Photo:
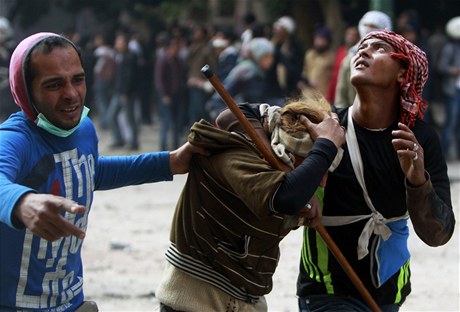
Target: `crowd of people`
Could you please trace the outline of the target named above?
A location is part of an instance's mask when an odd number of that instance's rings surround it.
[[[459,75],[454,51],[460,35],[437,30],[430,35],[423,26],[416,10],[406,10],[393,22],[387,14],[377,11],[370,11],[363,15],[358,24],[346,26],[341,43],[334,44],[331,30],[324,26],[317,27],[314,31],[312,42],[302,44],[310,48],[303,50],[296,37],[297,27],[295,20],[289,16],[282,16],[272,24],[260,23],[252,12],[245,15],[243,21],[244,29],[238,33],[231,27],[207,28],[201,25],[187,27],[175,26],[157,33],[152,41],[137,33],[119,32],[112,38],[104,34],[97,34],[83,41],[77,34],[69,33],[68,37],[82,48],[88,84],[87,106],[91,109],[90,116],[97,116],[100,128],[110,130],[112,137],[111,147],[138,150],[140,144],[138,136],[142,124],[151,124],[156,120],[161,123],[158,136],[160,149],[176,148],[186,140],[186,134],[193,123],[203,118],[212,122],[225,105],[199,71],[208,63],[237,102],[264,102],[281,106],[287,98],[314,91],[320,91],[333,106],[340,108],[352,106],[357,91],[349,82],[350,60],[355,53],[358,40],[373,30],[393,30],[425,50],[429,61],[430,76],[424,91],[424,100],[430,103],[441,104],[446,114],[439,117],[428,108],[424,119],[436,128],[442,137],[443,151],[449,159],[460,159],[458,98],[455,94],[455,81]],[[9,43],[9,51],[2,51],[2,59],[6,62],[13,47]],[[272,55],[271,60],[264,57],[264,65],[260,62],[262,54]]]
[[[162,311],[268,311],[264,296],[272,290],[272,277],[279,260],[279,242],[292,230],[303,226],[303,242],[299,242],[300,259],[297,291],[299,311],[398,311],[411,291],[410,253],[407,246],[409,217],[417,236],[429,246],[445,245],[453,235],[455,222],[443,142],[424,116],[432,85],[429,80],[430,51],[410,33],[424,34],[410,11],[403,22],[398,20],[395,33],[390,20],[383,12],[372,11],[363,16],[356,33],[351,27],[341,50],[332,51],[330,29],[317,27],[312,48],[303,52],[295,38],[296,23],[290,16],[282,16],[268,29],[248,14],[248,29],[240,39],[228,30],[217,30],[210,35],[205,27],[194,26],[189,39],[181,29],[159,33],[152,70],[160,117],[160,152],[126,156],[99,156],[98,137],[87,104],[94,104],[100,128],[111,130],[113,148],[139,149],[139,123],[152,121],[141,112],[149,85],[145,83],[147,58],[138,34],[116,33],[113,46],[101,36],[89,55],[76,46],[76,39],[43,31],[23,39],[14,49],[9,66],[9,83],[14,100],[20,109],[0,125],[0,261],[0,307],[2,311],[98,311],[97,306],[84,298],[81,250],[95,191],[173,179],[173,175],[189,173],[175,210],[166,257],[166,267],[156,293]],[[206,64],[210,65],[229,92],[240,104],[241,116],[226,108],[200,70]],[[361,280],[371,299],[364,297],[318,231],[323,225]],[[348,80],[355,93],[352,103],[334,106],[339,97],[329,84],[341,85],[341,70],[350,55]],[[450,103],[455,104],[459,89],[457,61],[444,59],[445,71],[453,77]],[[439,58],[454,58],[456,43],[446,43]],[[447,124],[452,131],[456,123],[449,114]]]
[[[224,105],[199,70],[208,63],[237,102],[265,102],[275,105],[282,105],[287,98],[313,91],[320,91],[330,103],[338,107],[347,107],[353,104],[356,93],[349,81],[350,59],[356,51],[356,42],[369,32],[377,30],[393,30],[419,46],[425,51],[429,60],[430,77],[423,95],[427,102],[443,103],[448,117],[438,118],[428,109],[425,120],[437,128],[442,138],[444,153],[451,159],[460,157],[458,112],[453,108],[460,106],[449,85],[458,75],[454,58],[440,48],[445,45],[447,50],[452,49],[457,39],[456,34],[445,34],[443,39],[439,39],[439,31],[429,37],[415,11],[409,10],[402,13],[394,23],[384,12],[368,11],[357,24],[346,27],[341,44],[336,48],[333,43],[331,30],[323,26],[315,28],[310,48],[303,50],[296,37],[297,25],[293,18],[284,15],[270,25],[259,23],[251,12],[245,16],[246,30],[240,34],[229,28],[215,28],[211,30],[199,25],[186,29],[177,27],[157,33],[155,40],[155,52],[148,51],[145,44],[137,34],[127,39],[127,55],[133,56],[132,65],[126,65],[123,74],[101,65],[101,59],[115,67],[120,67],[121,51],[116,39],[111,48],[107,43],[102,45],[105,52],[101,54],[101,49],[96,37],[92,48],[94,60],[87,63],[94,66],[93,91],[90,99],[99,117],[102,127],[112,129],[114,147],[126,146],[131,149],[138,149],[137,131],[140,123],[151,123],[156,112],[161,123],[159,137],[160,149],[177,148],[185,139],[185,135],[193,123],[203,118],[213,122]],[[125,122],[121,124],[126,128],[122,133],[127,139],[121,137],[116,118],[121,107],[125,110]],[[112,73],[114,79],[109,100],[107,94],[106,79]],[[263,66],[260,61],[262,54],[272,55],[272,60],[265,60]],[[126,94],[120,97],[120,86]]]

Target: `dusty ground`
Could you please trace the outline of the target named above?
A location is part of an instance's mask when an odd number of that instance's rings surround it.
[[[158,303],[153,295],[161,275],[164,262],[164,253],[168,245],[169,229],[175,203],[187,176],[176,176],[173,182],[163,182],[150,185],[137,186],[96,193],[83,250],[85,269],[85,293],[87,298],[97,302],[101,311],[159,311]],[[451,241],[443,247],[433,248],[424,245],[412,231],[410,241],[410,247],[412,254],[413,292],[400,311],[459,311],[459,233],[457,224],[456,231]],[[282,242],[280,263],[274,278],[274,289],[267,297],[269,311],[297,311],[295,289],[301,241],[301,231],[294,231]],[[449,174],[452,180],[452,194],[457,220],[460,204],[460,162],[451,162],[449,166]],[[143,126],[141,151],[155,151],[159,148],[156,142],[158,126]],[[125,154],[125,150],[111,151],[106,148],[111,138],[106,133],[100,132],[101,137],[100,154]]]

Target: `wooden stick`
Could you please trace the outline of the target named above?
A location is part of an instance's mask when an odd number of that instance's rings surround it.
[[[279,159],[276,158],[264,143],[255,130],[236,104],[231,96],[224,87],[218,77],[214,75],[209,65],[206,65],[200,70],[210,82],[226,104],[236,117],[243,127],[246,132],[271,166],[276,169],[284,171]],[[335,257],[345,272],[362,296],[365,301],[374,312],[379,312],[380,308],[353,269],[347,260],[333,240],[327,232],[323,225],[321,223],[315,228],[325,242],[331,252]]]

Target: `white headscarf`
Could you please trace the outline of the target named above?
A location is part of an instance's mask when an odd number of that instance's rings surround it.
[[[259,37],[257,38],[252,39],[249,43],[249,50],[251,55],[256,62],[259,62],[262,57],[266,55],[272,55],[274,52],[274,47],[272,42],[265,38]]]
[[[276,27],[281,27],[283,28],[291,35],[295,32],[296,28],[296,24],[293,18],[289,16],[284,16],[282,17],[281,17],[275,22],[273,26]]]
[[[302,137],[295,137],[284,131],[281,127],[281,118],[280,113],[281,107],[277,106],[271,106],[267,104],[260,104],[259,109],[261,116],[267,118],[268,126],[268,130],[271,135],[271,147],[277,157],[287,165],[293,169],[295,160],[294,154],[302,157],[306,157],[312,148],[314,142],[311,138],[309,133],[306,131]],[[339,164],[343,156],[343,149],[339,148],[336,157],[328,170],[333,172]]]
[[[378,11],[369,11],[364,14],[362,18],[360,19],[358,27],[360,36],[361,38],[373,31],[381,30],[385,30],[392,31],[392,23],[390,17],[386,14],[382,12]],[[369,27],[370,24],[376,27]]]

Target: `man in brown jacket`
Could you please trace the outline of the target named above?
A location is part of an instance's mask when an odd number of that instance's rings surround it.
[[[279,260],[279,242],[298,224],[293,221],[305,207],[311,206],[311,199],[323,177],[330,167],[344,138],[344,131],[338,124],[335,114],[330,114],[330,105],[323,99],[321,111],[312,116],[306,103],[289,103],[282,109],[265,104],[257,105],[243,105],[242,109],[259,131],[264,132],[276,155],[289,166],[296,168],[288,173],[274,169],[263,159],[250,140],[240,130],[240,124],[231,119],[220,116],[216,122],[222,129],[217,128],[204,121],[194,124],[188,140],[198,146],[204,146],[213,154],[207,158],[197,156],[193,161],[188,178],[176,208],[170,236],[171,244],[166,253],[167,267],[155,294],[161,303],[161,311],[267,311],[264,295],[272,290],[272,276]],[[317,206],[305,212],[305,216],[314,223],[321,217]],[[309,116],[316,124],[309,121],[305,116]]]

